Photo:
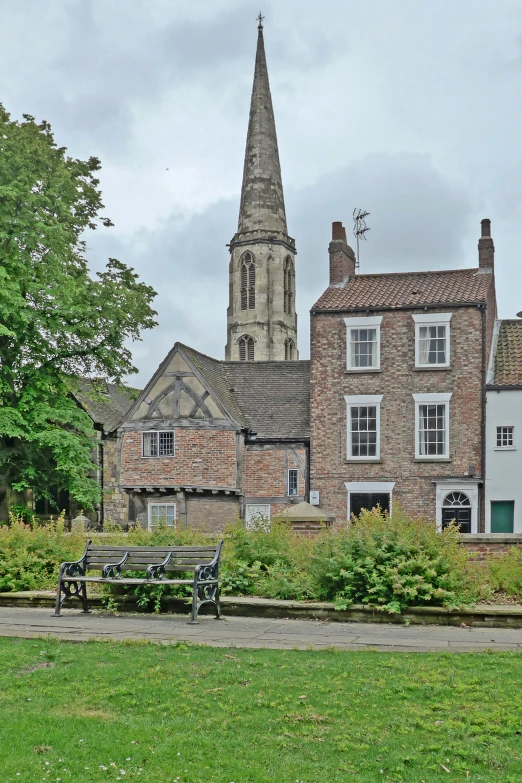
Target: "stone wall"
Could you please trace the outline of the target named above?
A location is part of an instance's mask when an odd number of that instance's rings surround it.
[[[118,486],[117,477],[117,438],[113,434],[106,437],[103,449],[104,514],[104,521],[114,523],[120,525],[126,525],[129,521],[129,499],[127,494]]]

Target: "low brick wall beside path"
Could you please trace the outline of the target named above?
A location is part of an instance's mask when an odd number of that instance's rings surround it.
[[[483,561],[492,556],[498,556],[506,553],[514,546],[522,546],[522,535],[518,534],[461,534],[460,539],[460,543],[472,556],[472,560]]]

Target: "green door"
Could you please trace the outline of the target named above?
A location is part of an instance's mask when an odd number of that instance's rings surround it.
[[[514,515],[514,501],[491,501],[491,533],[513,533]]]

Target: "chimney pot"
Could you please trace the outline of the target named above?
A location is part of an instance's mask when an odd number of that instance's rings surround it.
[[[346,235],[343,227],[342,222],[338,221],[336,222],[332,222],[332,241],[338,240],[342,240],[346,241]],[[342,235],[344,231],[344,236]]]
[[[481,236],[484,237],[491,237],[491,220],[489,219],[482,219],[481,224]]]

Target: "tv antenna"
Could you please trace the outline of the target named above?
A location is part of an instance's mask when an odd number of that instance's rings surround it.
[[[370,227],[366,225],[366,219],[370,214],[369,212],[361,209],[355,208],[353,211],[354,228],[353,233],[356,238],[357,244],[357,261],[356,266],[359,267],[360,251],[360,240],[366,240],[366,234],[370,229]]]

